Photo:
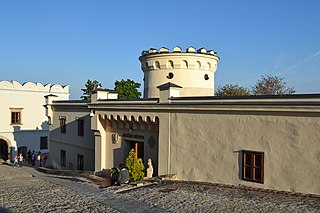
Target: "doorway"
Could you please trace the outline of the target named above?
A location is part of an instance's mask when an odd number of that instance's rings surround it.
[[[7,160],[9,159],[8,154],[9,156],[8,149],[8,145],[6,141],[2,139],[0,139],[0,158],[6,161]]]
[[[84,170],[84,156],[79,154],[77,156],[77,170]]]
[[[27,147],[25,146],[21,146],[23,147],[18,147],[18,155],[21,153],[24,158],[25,159],[26,159],[27,153]]]
[[[132,148],[135,152],[137,158],[142,158],[140,159],[144,160],[144,143],[142,142],[132,141],[128,141],[130,145],[130,151]]]

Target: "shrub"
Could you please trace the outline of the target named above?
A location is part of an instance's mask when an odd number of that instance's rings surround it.
[[[127,158],[126,159],[126,165],[128,169],[130,176],[130,181],[138,181],[143,179],[144,177],[144,166],[141,158],[138,159],[136,156],[134,149],[131,149]]]

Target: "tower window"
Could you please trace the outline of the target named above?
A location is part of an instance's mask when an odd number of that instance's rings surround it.
[[[209,80],[209,78],[208,74],[205,74],[204,77],[205,80]]]
[[[160,65],[159,61],[156,61],[155,64],[155,69],[160,69]]]
[[[174,68],[174,64],[173,61],[169,60],[167,63],[167,68],[172,68],[170,69]]]
[[[174,76],[175,75],[171,72],[169,73],[168,73],[167,77],[168,79],[172,79]]]

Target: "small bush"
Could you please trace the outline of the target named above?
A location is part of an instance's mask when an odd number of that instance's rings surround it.
[[[126,159],[126,165],[128,169],[130,176],[130,181],[138,181],[143,179],[144,177],[144,166],[141,158],[138,159],[136,156],[134,149],[131,149],[127,158]]]

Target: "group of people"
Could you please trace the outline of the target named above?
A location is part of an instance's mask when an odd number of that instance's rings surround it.
[[[114,185],[118,185],[120,186],[121,184],[125,184],[129,183],[129,174],[128,170],[125,166],[124,164],[120,164],[119,167],[118,172],[114,173],[111,178],[111,184]]]
[[[39,166],[41,167],[42,165],[42,163],[45,167],[46,157],[45,155],[41,155],[41,151],[37,152],[34,150],[31,152],[30,148],[29,150],[26,157],[28,162],[28,164],[33,166],[36,165],[36,161],[39,162]],[[21,152],[19,155],[20,156],[15,156],[14,161],[14,166],[22,167],[22,164],[25,160]]]
[[[22,153],[20,153],[18,157],[17,154],[14,159],[14,166],[21,167],[22,167],[22,164],[24,160]]]
[[[31,152],[30,148],[27,154],[28,164],[33,166],[37,163],[35,162],[38,161],[40,162],[39,165],[41,166],[41,154],[40,150],[39,152],[37,152],[34,150]]]

